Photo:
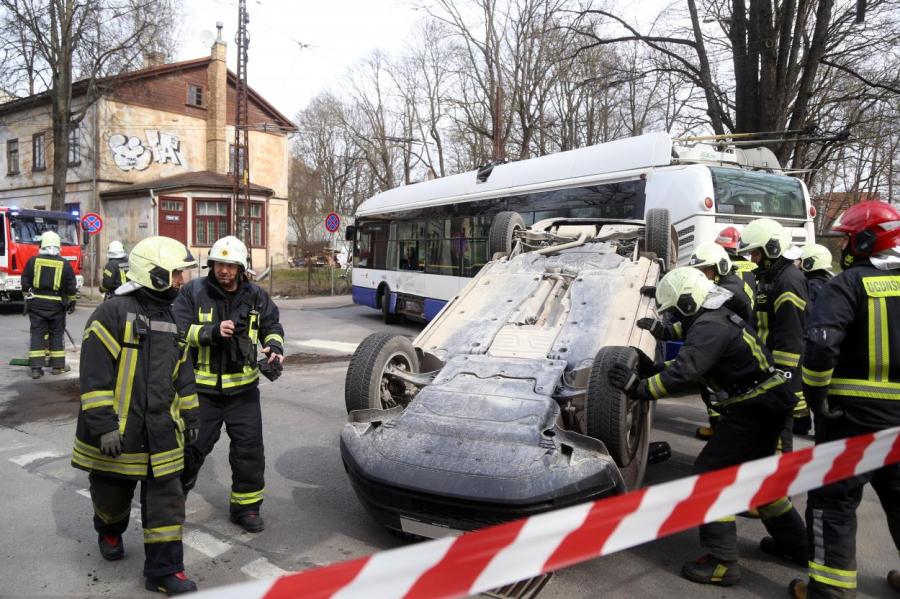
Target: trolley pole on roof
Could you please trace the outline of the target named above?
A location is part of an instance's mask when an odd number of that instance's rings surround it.
[[[247,26],[249,18],[245,0],[239,0],[238,30],[236,34],[237,53],[236,112],[233,173],[234,223],[235,234],[246,244],[248,251],[248,263],[252,268],[252,225],[250,195],[250,173],[247,72],[249,37]]]

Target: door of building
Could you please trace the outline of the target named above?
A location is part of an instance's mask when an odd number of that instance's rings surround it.
[[[159,200],[159,217],[158,230],[160,235],[170,237],[179,241],[187,245],[187,223],[186,202],[184,198],[169,197],[161,196]]]

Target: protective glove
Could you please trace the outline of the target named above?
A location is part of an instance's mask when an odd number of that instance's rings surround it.
[[[188,445],[195,443],[197,441],[199,434],[199,427],[193,426],[185,429],[184,434],[185,444]]]
[[[261,374],[271,381],[277,380],[282,375],[283,367],[281,360],[275,359],[270,362],[267,358],[263,358],[258,361],[258,367]]]
[[[803,388],[805,398],[813,414],[820,418],[828,420],[834,420],[843,417],[844,411],[838,407],[833,407],[829,405],[827,397],[827,387],[815,387],[804,385]]]
[[[627,394],[631,392],[637,384],[639,380],[637,374],[630,368],[623,364],[615,364],[608,370],[608,380],[612,386],[620,389]]]
[[[122,452],[122,438],[118,428],[111,431],[100,435],[100,449],[102,454],[112,457],[118,457]]]
[[[798,435],[804,435],[808,434],[812,426],[812,420],[810,414],[800,416],[796,416],[793,418],[792,433]]]
[[[66,310],[67,314],[72,314],[75,312],[76,308],[76,301],[72,301],[68,303]]]
[[[664,335],[665,327],[659,320],[648,317],[637,319],[636,326],[639,328],[649,331],[652,336],[658,340],[662,340]]]

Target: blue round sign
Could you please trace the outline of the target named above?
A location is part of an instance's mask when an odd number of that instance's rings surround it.
[[[86,213],[81,219],[82,229],[89,234],[95,234],[99,232],[103,226],[102,218],[97,213]]]
[[[326,216],[325,221],[325,226],[327,231],[333,233],[337,231],[340,227],[340,216],[333,211]]]

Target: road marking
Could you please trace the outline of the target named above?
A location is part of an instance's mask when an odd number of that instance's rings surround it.
[[[89,489],[80,489],[76,491],[76,493],[87,498],[88,499],[92,499],[90,493]]]
[[[25,454],[11,458],[8,460],[22,467],[24,467],[36,461],[47,458],[52,458],[61,457],[65,454],[50,450],[45,451],[41,451]]]
[[[308,347],[318,349],[323,349],[341,352],[348,354],[352,354],[360,344],[356,343],[333,341],[314,339],[296,341],[291,342],[295,345],[302,347]]]
[[[284,575],[289,572],[282,569],[269,562],[265,557],[261,557],[247,564],[241,568],[241,572],[253,578],[260,579],[276,578]]]
[[[191,530],[186,532],[183,538],[184,544],[211,558],[214,558],[226,552],[231,548],[231,544],[214,537],[214,536],[198,530]]]

